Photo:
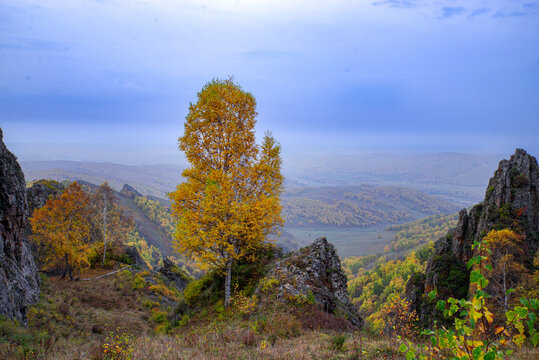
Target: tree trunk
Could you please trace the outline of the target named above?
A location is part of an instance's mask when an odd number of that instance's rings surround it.
[[[508,307],[508,301],[509,295],[507,292],[508,288],[507,290],[506,272],[505,265],[504,263],[503,274],[503,287],[504,305],[504,312],[506,312],[509,310]]]
[[[69,274],[70,279],[73,280],[72,274],[72,270],[69,264],[68,258],[68,254],[66,252],[65,255],[65,266],[61,279],[65,278],[67,274],[68,276]]]
[[[232,262],[232,258],[229,258],[226,265],[225,289],[225,308],[228,308],[230,304],[231,292],[231,276]]]
[[[103,209],[103,237],[104,243],[103,262],[103,267],[105,267],[105,262],[107,246],[107,210],[106,212],[107,204],[106,199],[104,199],[105,203]]]

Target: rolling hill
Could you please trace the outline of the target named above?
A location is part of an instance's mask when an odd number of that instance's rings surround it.
[[[459,153],[409,154],[376,153],[350,155],[314,155],[290,156],[285,158],[283,172],[286,178],[285,183],[287,189],[292,191],[308,187],[345,186],[365,184],[378,185],[388,185],[408,187],[445,199],[463,206],[472,205],[484,196],[484,189],[500,156],[496,155],[463,154]],[[22,161],[21,165],[28,181],[46,178],[56,180],[83,180],[96,184],[108,181],[111,186],[119,191],[124,184],[129,184],[142,194],[165,198],[167,193],[173,190],[181,180],[182,165],[163,164],[159,165],[125,165],[106,162],[55,161]]]
[[[364,227],[381,223],[400,223],[407,220],[415,220],[429,215],[454,213],[459,210],[459,206],[448,201],[421,192],[410,188],[393,186],[360,185],[361,186],[316,187],[296,190],[285,194],[283,201],[283,214],[286,220],[287,226],[323,226],[346,227]]]

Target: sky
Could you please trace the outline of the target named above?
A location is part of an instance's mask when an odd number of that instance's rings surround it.
[[[119,162],[129,164],[182,162],[177,143],[189,105],[203,85],[213,78],[234,77],[235,81],[256,97],[258,105],[257,135],[269,129],[282,144],[285,156],[371,152],[433,152],[510,153],[519,146],[538,156],[539,150],[539,0],[421,0],[261,0],[153,1],[131,0],[0,0],[0,126],[4,131],[4,141],[21,160],[59,159]]]

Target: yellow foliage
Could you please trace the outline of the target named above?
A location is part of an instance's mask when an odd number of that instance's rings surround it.
[[[174,245],[176,251],[186,254],[195,259],[201,266],[230,269],[232,262],[250,253],[264,242],[267,236],[276,232],[282,224],[280,199],[283,179],[281,172],[280,145],[267,133],[261,146],[256,144],[254,128],[256,123],[256,99],[229,80],[211,80],[198,94],[198,101],[190,106],[189,113],[186,118],[184,134],[179,140],[179,147],[184,153],[191,166],[181,174],[185,179],[170,196],[173,216],[177,224]]]
[[[246,295],[244,291],[240,291],[237,284],[236,284],[233,295],[231,301],[234,311],[241,314],[247,314],[252,312],[256,309],[258,302],[258,298],[254,295],[250,297]]]
[[[49,199],[42,208],[35,210],[30,220],[33,232],[33,240],[37,245],[50,250],[46,253],[44,266],[48,269],[63,266],[71,277],[71,270],[79,270],[89,265],[87,258],[90,252],[90,219],[89,198],[75,181],[64,192],[61,196]]]
[[[514,304],[518,298],[524,294],[524,290],[522,286],[528,277],[528,273],[522,262],[523,255],[522,244],[523,237],[517,233],[509,229],[504,229],[500,230],[492,230],[484,238],[483,242],[486,258],[481,263],[481,269],[489,281],[489,285],[487,290],[491,296],[487,302],[493,309],[496,304],[503,314]],[[506,291],[511,288],[516,289],[512,294]]]
[[[170,289],[163,284],[157,284],[149,286],[149,290],[161,295],[162,295],[168,298],[176,300],[177,298],[175,292]]]

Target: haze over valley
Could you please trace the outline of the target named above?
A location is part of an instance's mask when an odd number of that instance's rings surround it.
[[[68,0],[0,0],[0,349],[0,359],[27,360],[473,360],[539,360],[539,0]]]
[[[285,165],[285,193],[283,199],[284,232],[279,241],[294,247],[305,245],[320,236],[327,236],[332,239],[340,253],[355,256],[381,252],[394,238],[396,232],[386,230],[390,225],[406,223],[432,215],[455,213],[462,208],[477,203],[484,194],[485,186],[498,160],[497,155],[479,155],[452,153],[430,154],[407,154],[372,153],[346,156],[308,156]],[[52,161],[21,161],[22,166],[28,181],[46,179],[75,181],[80,180],[99,185],[106,181],[119,192],[126,183],[143,195],[162,200],[165,205],[169,204],[168,193],[174,190],[181,178],[182,165],[125,165],[103,162]]]

